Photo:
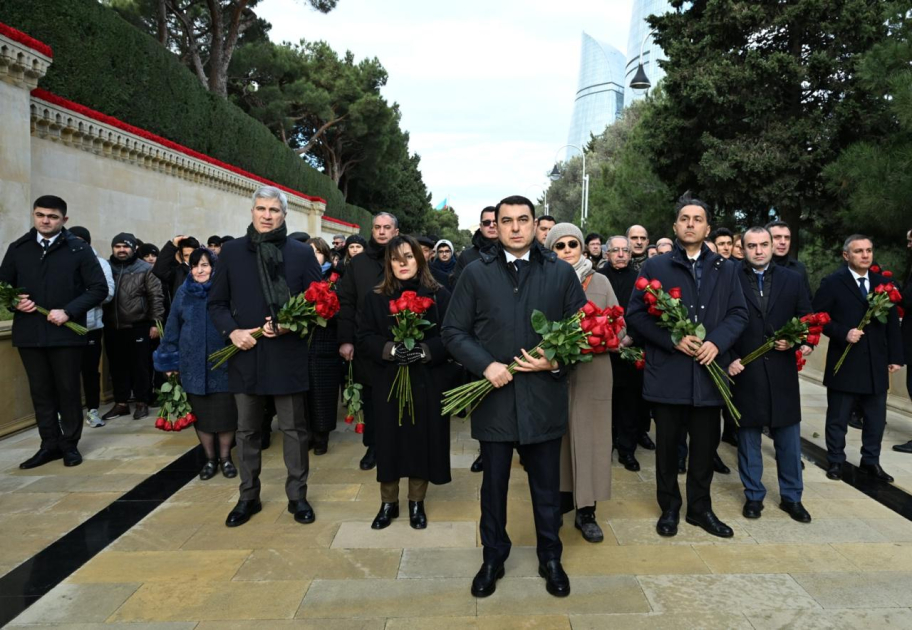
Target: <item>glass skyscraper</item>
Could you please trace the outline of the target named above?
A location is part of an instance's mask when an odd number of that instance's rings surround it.
[[[584,32],[582,36],[582,46],[578,85],[568,138],[568,143],[584,149],[590,138],[590,134],[600,135],[607,126],[615,122],[620,115],[624,105],[624,74],[625,56],[617,49],[606,43],[598,41]],[[579,153],[570,148],[566,153],[568,158]]]
[[[633,101],[645,96],[646,91],[629,89],[629,84],[636,72],[640,59],[640,48],[644,38],[651,28],[645,19],[651,15],[660,15],[673,10],[668,0],[634,0],[627,46],[627,56],[624,85],[625,86],[624,105],[628,107]],[[643,49],[643,63],[645,71],[653,87],[657,85],[660,79],[664,76],[664,72],[656,62],[660,59],[665,59],[662,49],[654,44],[651,36]]]

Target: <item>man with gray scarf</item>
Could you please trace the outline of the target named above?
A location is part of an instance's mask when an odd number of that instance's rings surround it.
[[[252,222],[245,236],[224,244],[208,296],[208,308],[211,319],[220,333],[241,351],[229,361],[229,388],[235,395],[238,411],[237,441],[240,477],[240,500],[227,517],[226,526],[231,527],[242,525],[261,509],[260,488],[262,415],[266,398],[273,397],[277,413],[279,430],[283,433],[283,452],[287,473],[285,486],[289,511],[298,523],[312,523],[316,516],[306,497],[309,470],[307,429],[305,414],[305,394],[309,387],[307,341],[277,325],[278,312],[291,296],[304,292],[312,283],[321,281],[321,271],[312,248],[286,236],[287,197],[280,189],[264,185],[253,194]],[[264,334],[258,339],[252,335],[261,327]]]
[[[630,250],[630,259],[628,266],[638,273],[642,266],[648,258],[648,253],[649,237],[647,229],[640,225],[634,225],[629,227],[625,235],[629,242]]]

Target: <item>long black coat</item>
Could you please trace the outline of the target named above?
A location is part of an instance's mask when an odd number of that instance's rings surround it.
[[[362,254],[356,256],[350,260],[346,272],[339,282],[338,294],[340,302],[340,311],[337,316],[338,322],[337,326],[338,344],[355,343],[357,332],[360,326],[365,300],[383,280],[386,246],[378,244],[372,238]],[[355,377],[358,382],[366,385],[370,384],[374,375],[371,362],[363,360],[356,349],[354,360]]]
[[[619,269],[614,268],[608,263],[597,271],[607,277],[617,298],[620,305],[626,313],[637,277],[637,271],[629,266]],[[623,360],[618,353],[609,353],[614,379],[614,388],[633,386],[642,390],[642,371],[638,370],[631,362]]]
[[[455,267],[449,278],[449,286],[452,290],[457,284],[460,276],[467,266],[481,257],[481,251],[493,248],[498,241],[485,238],[479,229],[474,234],[472,240],[472,247],[465,250],[461,253],[457,259]]]
[[[530,352],[542,339],[532,328],[531,316],[534,309],[541,310],[550,321],[562,320],[576,313],[588,301],[573,268],[534,241],[530,255],[530,264],[524,266],[517,283],[509,269],[501,245],[481,252],[481,258],[464,270],[454,291],[451,304],[443,326],[443,337],[450,354],[477,378],[483,378],[484,370],[495,361],[509,365],[523,348]],[[480,441],[538,443],[560,437],[566,432],[568,424],[568,384],[565,370],[556,375],[549,372],[517,373],[509,384],[488,394],[471,416],[472,437]]]
[[[409,375],[414,399],[415,419],[405,414],[399,426],[397,400],[388,398],[398,370],[398,363],[389,359],[393,336],[391,330],[394,320],[389,313],[389,301],[400,297],[402,290],[390,296],[372,292],[366,296],[361,323],[358,329],[356,351],[372,364],[372,390],[376,440],[377,478],[378,482],[392,482],[404,477],[424,479],[436,484],[448,483],[451,479],[450,466],[450,419],[441,415],[441,400],[445,385],[448,357],[440,332],[440,325],[447,310],[450,295],[447,289],[441,287],[435,295],[424,287],[410,287],[421,296],[432,297],[436,303],[424,316],[434,326],[424,330],[425,338],[421,343],[430,358],[427,362],[412,363],[409,367]]]
[[[231,241],[223,246],[214,274],[208,298],[208,310],[216,329],[228,340],[230,333],[237,329],[250,329],[263,326],[270,313],[260,285],[255,248],[245,236]],[[307,341],[293,332],[274,338],[261,337],[251,350],[238,352],[229,362],[229,385],[232,392],[261,395],[283,395],[305,392],[309,389]],[[311,283],[321,279],[321,270],[311,247],[289,238],[281,248],[284,259],[280,272],[285,276],[291,295],[296,295],[305,291]]]
[[[342,378],[342,360],[338,352],[337,325],[338,314],[329,321],[326,327],[315,327],[309,342],[309,374],[310,386],[307,396],[308,417],[309,429],[316,432],[331,432],[336,428],[338,411],[339,389]],[[323,279],[327,281],[334,271],[332,267],[323,273]]]
[[[742,414],[740,427],[782,427],[797,424],[801,419],[798,374],[794,350],[778,351],[774,349],[746,366],[744,371],[733,379],[732,391],[735,405]],[[743,358],[768,340],[778,330],[794,317],[802,317],[810,312],[810,303],[802,277],[797,273],[783,266],[770,265],[764,276],[764,285],[769,287],[766,311],[755,294],[750,277],[755,272],[744,262],[738,275],[747,303],[749,318],[747,326],[734,346],[734,358]],[[727,370],[728,365],[719,364]]]
[[[807,295],[809,303],[813,296],[810,285],[809,278],[806,267],[801,261],[791,258],[787,256],[773,256],[772,261],[774,264],[788,269],[799,274],[802,279],[802,283]]]
[[[704,243],[702,252],[703,262],[702,280],[699,292],[690,271],[690,265],[682,248],[678,244],[670,253],[647,259],[639,274],[649,280],[658,279],[666,291],[677,286],[682,290],[682,301],[695,321],[703,324],[707,331],[706,340],[715,344],[720,351],[716,361],[721,366],[727,366],[731,360],[731,349],[747,324],[747,308],[737,275],[740,267],[708,249]],[[675,348],[670,331],[657,325],[656,318],[649,314],[643,299],[644,292],[636,291],[630,300],[626,320],[635,337],[645,339],[646,362],[643,397],[650,402],[701,407],[721,407],[725,403],[712,380],[708,369]]]
[[[868,302],[861,294],[858,285],[847,266],[843,267],[823,279],[813,301],[814,312],[826,311],[833,320],[823,328],[829,340],[824,377],[824,386],[840,391],[858,394],[879,394],[887,391],[889,385],[888,364],[903,364],[902,340],[896,308],[890,308],[887,324],[883,324],[875,319],[863,329],[864,335],[851,351],[837,374],[833,375],[833,368],[848,345],[846,334],[860,323],[868,308]],[[869,272],[869,290],[891,281],[877,273]]]
[[[44,257],[42,247],[37,241],[37,232],[33,227],[28,233],[11,243],[0,265],[0,281],[21,289],[39,306],[49,310],[64,309],[73,323],[85,326],[88,311],[102,304],[108,293],[107,281],[96,256],[90,245],[63,229]],[[40,312],[26,313],[14,311],[12,334],[12,342],[15,347],[60,347],[85,345],[88,338],[77,334],[66,327],[52,324]]]
[[[911,275],[902,291],[903,299],[902,305],[905,312],[901,327],[903,346],[904,359],[907,365],[912,359],[912,277]],[[912,366],[908,369],[912,370]],[[909,395],[912,396],[912,391]]]

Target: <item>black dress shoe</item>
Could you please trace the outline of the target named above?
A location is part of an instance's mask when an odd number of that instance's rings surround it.
[[[204,481],[208,480],[214,477],[218,469],[218,460],[208,460],[204,465],[202,469],[199,474],[200,479]]]
[[[623,465],[626,470],[634,472],[640,471],[641,468],[639,463],[633,454],[619,452],[618,457],[619,463]]]
[[[720,456],[716,453],[713,459],[713,468],[716,473],[723,474],[730,474],[731,472],[730,468],[724,463]]]
[[[328,441],[329,437],[327,433],[319,433],[314,436],[313,447],[313,451],[315,456],[325,455],[328,451]]]
[[[391,521],[399,516],[399,506],[398,502],[392,503],[383,502],[381,506],[380,510],[372,523],[371,528],[379,530],[388,527],[391,523]]]
[[[842,464],[838,463],[830,463],[827,469],[826,478],[833,480],[840,480],[842,477]]]
[[[294,515],[294,520],[299,523],[308,524],[315,522],[315,514],[313,509],[306,499],[306,498],[295,501],[288,501],[288,511]]]
[[[863,417],[857,414],[856,412],[852,412],[849,419],[848,424],[849,427],[860,430],[863,428]]]
[[[544,564],[539,566],[539,575],[546,579],[546,588],[547,592],[556,597],[567,597],[570,593],[570,582],[568,577],[563,569],[559,560],[553,559]]]
[[[414,529],[425,529],[427,526],[427,519],[424,507],[424,502],[422,501],[414,502],[416,501],[409,501],[409,510],[410,526]]]
[[[908,442],[903,444],[892,445],[892,450],[903,453],[912,453],[912,439]]]
[[[752,501],[748,500],[745,504],[742,511],[743,517],[750,519],[760,519],[764,506],[762,501]]]
[[[24,462],[19,465],[20,469],[30,469],[41,466],[55,460],[62,458],[62,454],[60,451],[41,448],[36,453],[36,454]]]
[[[237,477],[238,473],[237,469],[230,458],[231,457],[220,459],[220,465],[221,471],[224,477],[229,479]]]
[[[481,598],[487,597],[495,592],[497,580],[503,577],[505,573],[503,564],[497,565],[483,564],[473,580],[471,588],[471,594],[476,597]]]
[[[679,459],[678,464],[678,474],[685,474],[687,471],[686,462],[686,458],[682,458],[684,459]]]
[[[72,467],[80,465],[83,461],[83,457],[77,449],[74,447],[63,451],[63,462],[66,467]]]
[[[733,530],[728,526],[719,520],[717,516],[710,510],[699,514],[688,514],[685,519],[688,524],[700,527],[709,534],[723,538],[729,538],[733,537]]]
[[[375,468],[376,464],[376,458],[374,448],[373,446],[368,446],[365,454],[360,461],[359,465],[361,470],[367,471]]]
[[[117,403],[107,412],[102,416],[102,420],[107,421],[118,418],[118,417],[125,416],[130,414],[130,408],[128,404],[123,404]]]
[[[665,537],[674,537],[678,532],[679,512],[675,510],[665,510],[662,514],[657,523],[656,530],[659,535]]]
[[[604,536],[603,532],[597,523],[594,511],[583,511],[577,510],[574,524],[576,528],[580,530],[584,539],[588,542],[593,543],[600,543],[604,541]]]
[[[638,441],[639,446],[646,450],[652,451],[656,450],[656,445],[647,433],[644,433],[639,436]]]
[[[262,503],[258,500],[240,500],[235,507],[229,514],[225,523],[227,527],[237,527],[249,521],[252,516],[260,512],[262,508]]]
[[[483,471],[483,465],[482,456],[479,454],[477,458],[473,462],[470,468],[471,472],[476,473]]]
[[[804,507],[801,502],[790,502],[782,501],[779,505],[780,509],[788,513],[793,520],[803,523],[810,523],[812,519],[811,516]]]
[[[880,464],[860,464],[858,468],[860,471],[884,481],[889,482],[893,482],[894,478],[883,470]]]
[[[721,437],[721,441],[736,447],[738,446],[738,440],[737,435],[733,432],[723,432]]]
[[[264,431],[261,435],[261,450],[266,450],[270,448],[271,442],[271,431]]]

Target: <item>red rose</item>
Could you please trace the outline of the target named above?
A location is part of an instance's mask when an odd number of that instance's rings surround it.
[[[640,291],[644,291],[649,285],[649,280],[641,275],[637,280],[635,284],[635,288]]]
[[[656,279],[654,279],[649,282],[649,288],[653,289],[654,291],[658,291],[662,289],[662,287],[661,282]]]
[[[672,298],[677,299],[681,299],[682,295],[681,289],[678,287],[673,287],[668,291],[668,295]]]
[[[806,341],[807,345],[816,346],[820,343],[820,334],[809,334],[807,337]]]
[[[808,329],[808,334],[811,335],[818,335],[822,334],[823,330],[823,327],[818,325],[813,325],[815,326],[810,326]]]
[[[612,333],[606,337],[606,344],[607,348],[613,350],[618,348],[620,344],[620,341],[616,334]]]
[[[619,305],[611,307],[612,318],[621,318],[624,314],[624,308]]]
[[[593,335],[587,338],[587,342],[590,347],[595,347],[601,345],[603,342],[602,337]]]
[[[171,431],[173,430],[173,426],[172,422],[169,420],[165,422],[164,429],[166,431]]]
[[[651,293],[645,293],[644,296],[644,302],[648,305],[654,305],[658,302],[656,296]]]
[[[892,303],[896,304],[902,302],[902,296],[898,290],[894,290],[889,293],[889,298]]]
[[[901,319],[903,319],[905,315],[905,311],[904,311],[903,307],[899,306],[896,307],[898,316]]]
[[[884,270],[881,275],[886,278],[892,278],[893,276],[893,272],[888,270]]]
[[[588,347],[582,348],[580,352],[584,355],[593,353],[593,352],[592,348],[587,346]]]
[[[585,332],[589,332],[594,328],[595,324],[594,320],[590,318],[583,318],[580,323],[581,329]]]
[[[158,417],[155,422],[155,428],[159,429],[163,429],[166,421],[164,417]]]
[[[389,305],[390,315],[394,315],[398,314],[400,310],[399,308],[396,300],[390,300]]]
[[[662,313],[663,312],[653,306],[649,306],[647,313],[653,316],[660,317],[661,317]]]
[[[591,334],[598,337],[602,337],[606,335],[606,326],[599,324],[592,328]]]
[[[607,347],[605,345],[601,345],[594,347],[593,350],[592,350],[594,354],[601,354],[605,352],[607,352]]]
[[[615,331],[618,332],[626,327],[626,325],[625,321],[623,317],[619,317],[615,320],[614,325]]]
[[[634,362],[634,364],[637,370],[643,370],[645,367],[645,360],[641,359],[640,359]]]
[[[592,301],[588,301],[582,308],[583,313],[586,317],[590,317],[598,313],[598,308]]]
[[[352,415],[348,415],[344,418],[344,422],[347,424],[352,424],[354,421],[354,416]]]
[[[817,324],[823,326],[831,322],[831,318],[827,312],[821,312],[817,314]]]
[[[359,423],[355,425],[354,431],[358,434],[363,434],[364,432],[364,425],[363,423]]]
[[[335,283],[339,280],[340,276],[340,274],[336,272],[334,272],[330,275],[329,280],[329,282],[334,284]]]
[[[874,292],[876,294],[883,294],[887,292],[886,285],[877,285],[879,286],[875,287]]]
[[[892,291],[896,290],[896,286],[891,282],[884,285],[885,289],[888,293]]]
[[[410,304],[410,300],[403,295],[397,301],[397,306],[400,312],[402,311],[409,310]]]
[[[316,302],[318,298],[317,290],[313,287],[309,287],[304,294],[305,299],[309,302]]]
[[[869,270],[875,273],[880,273],[881,269],[878,265],[872,265]]]

